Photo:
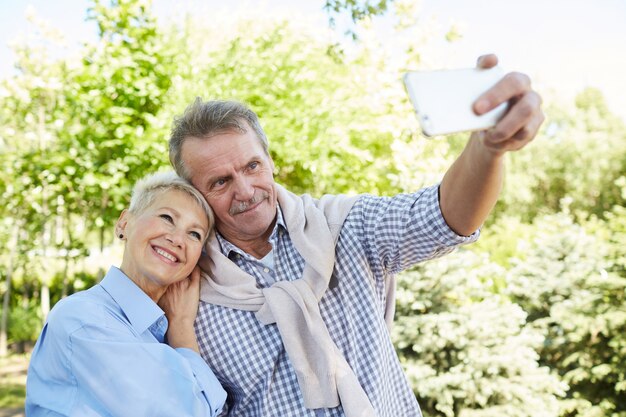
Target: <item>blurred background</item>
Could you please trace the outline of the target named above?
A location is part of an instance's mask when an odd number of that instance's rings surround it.
[[[277,181],[295,192],[392,194],[436,183],[466,143],[467,133],[430,139],[423,138],[400,78],[406,70],[472,67],[480,54],[496,52],[503,68],[528,73],[544,99],[545,124],[535,141],[523,151],[509,156],[505,189],[478,242],[440,260],[428,262],[400,275],[393,341],[425,415],[446,417],[531,416],[626,417],[626,77],[626,2],[619,0],[499,0],[280,0],[255,2],[112,0],[0,1],[0,158],[2,163],[0,221],[0,415],[23,406],[25,366],[46,315],[58,299],[96,284],[111,264],[119,264],[122,247],[114,238],[113,224],[129,200],[132,184],[148,172],[168,168],[167,141],[171,122],[195,97],[245,100],[259,116],[269,138]]]

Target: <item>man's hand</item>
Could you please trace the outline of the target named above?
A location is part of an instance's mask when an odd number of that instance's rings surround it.
[[[197,314],[199,304],[200,282],[200,269],[196,265],[190,276],[176,283],[170,284],[158,304],[163,309],[168,320],[167,340],[169,345],[174,348],[181,347],[189,348],[199,352],[199,349],[193,325]]]
[[[467,236],[475,231],[483,223],[496,202],[502,186],[504,171],[504,153],[520,149],[534,139],[545,116],[540,109],[541,100],[538,94],[532,90],[528,76],[518,73],[510,73],[477,99],[474,105],[474,111],[480,115],[508,101],[509,109],[502,119],[492,129],[473,133],[463,152],[446,173],[440,186],[440,207],[447,224],[458,234]],[[498,65],[496,55],[486,55],[479,58],[477,67],[488,68]]]
[[[521,73],[513,72],[508,74],[494,86],[476,100],[473,107],[475,112],[479,115],[491,110],[504,102],[509,102],[509,109],[503,118],[498,122],[496,126],[486,131],[480,132],[474,134],[486,148],[495,154],[500,155],[508,151],[519,150],[533,140],[545,118],[540,108],[541,104],[541,97],[532,89],[529,77]],[[480,68],[490,68],[498,64],[498,59],[494,54],[481,56],[476,64]]]

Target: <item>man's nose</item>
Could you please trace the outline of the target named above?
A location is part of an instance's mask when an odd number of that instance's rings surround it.
[[[252,199],[254,195],[254,188],[252,185],[250,180],[245,177],[239,177],[234,180],[234,197],[239,201],[247,201]]]

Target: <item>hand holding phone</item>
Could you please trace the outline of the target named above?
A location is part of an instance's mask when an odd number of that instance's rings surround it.
[[[411,101],[417,114],[422,132],[427,136],[441,135],[465,131],[483,130],[494,126],[507,111],[508,103],[504,103],[492,110],[482,115],[475,115],[472,106],[476,99],[500,80],[504,74],[503,70],[498,66],[487,69],[472,68],[464,69],[425,71],[417,71],[409,72],[404,75],[404,82]]]

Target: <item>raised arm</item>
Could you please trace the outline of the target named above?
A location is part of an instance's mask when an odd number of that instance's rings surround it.
[[[542,98],[532,89],[529,77],[523,74],[514,72],[508,74],[493,87],[482,95],[474,104],[474,111],[478,114],[482,114],[496,107],[503,102],[509,102],[509,110],[496,126],[489,130],[473,133],[464,150],[446,173],[440,186],[440,207],[445,220],[452,229],[460,235],[469,235],[481,226],[496,202],[502,187],[504,171],[504,156],[506,152],[519,150],[533,140],[544,118],[540,107]],[[497,57],[493,55],[486,55],[479,58],[478,67],[489,68],[497,65]]]

